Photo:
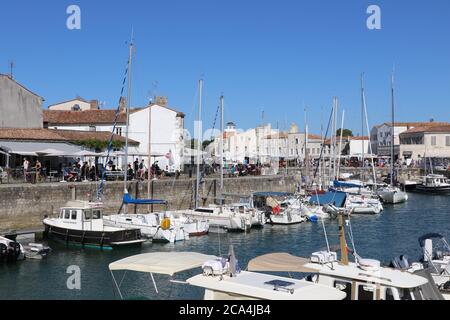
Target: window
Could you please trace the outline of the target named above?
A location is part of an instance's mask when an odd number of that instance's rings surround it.
[[[71,218],[72,220],[76,220],[77,218],[77,211],[76,210],[72,210],[71,213]]]
[[[89,131],[94,132],[96,131],[96,126],[89,126]]]
[[[64,210],[62,210],[61,209],[59,218],[62,219],[64,218]]]
[[[367,301],[374,300],[375,289],[373,286],[369,285],[364,285],[362,284],[358,286],[358,300],[363,301]]]
[[[85,212],[84,210],[84,220],[87,221],[91,220],[91,211],[86,210]]]
[[[70,219],[70,210],[65,210],[64,219]]]
[[[334,287],[347,294],[344,300],[351,300],[351,298],[352,286],[350,282],[340,281],[335,281],[334,283]]]
[[[432,136],[431,139],[431,144],[432,146],[436,146],[436,136]]]
[[[92,213],[92,219],[94,220],[101,219],[101,211],[99,210],[93,210]]]
[[[386,296],[385,300],[395,300],[394,293],[393,294],[393,289],[391,288],[386,288],[386,291],[385,296]]]
[[[73,105],[71,109],[73,110],[71,111],[81,111],[81,107],[77,104]]]
[[[446,136],[446,146],[450,146],[450,136]]]

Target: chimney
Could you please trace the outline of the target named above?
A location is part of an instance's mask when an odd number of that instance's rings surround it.
[[[157,96],[156,95],[154,104],[164,107],[166,107],[168,103],[168,99],[167,96]]]
[[[90,103],[90,110],[99,110],[99,101],[97,100],[91,100]]]
[[[126,110],[126,101],[125,97],[121,97],[119,102],[120,112],[125,112]]]

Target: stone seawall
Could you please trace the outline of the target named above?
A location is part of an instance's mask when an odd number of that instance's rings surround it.
[[[73,198],[80,200],[94,200],[97,192],[98,183],[54,183],[33,185],[27,184],[0,185],[0,231],[19,230],[42,227],[42,219],[44,215],[53,215],[57,213],[60,207]],[[238,178],[224,179],[224,193],[248,195],[252,192],[263,191],[294,192],[300,177],[292,175],[284,176],[244,177]],[[175,210],[180,209],[185,209],[193,207],[195,190],[195,179],[181,179],[177,180],[164,180],[152,181],[153,191],[152,198],[166,200],[169,204],[169,209]],[[124,186],[123,182],[106,182],[103,199],[106,213],[116,213],[120,207]],[[219,195],[220,179],[207,179],[200,186],[201,205],[213,203]],[[129,193],[134,197],[143,198],[147,197],[147,181],[138,183],[133,181],[128,184]],[[134,206],[129,211],[134,212]],[[162,209],[155,206],[155,210]]]

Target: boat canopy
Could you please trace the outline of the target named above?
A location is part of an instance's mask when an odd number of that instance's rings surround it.
[[[177,273],[201,267],[206,261],[218,259],[216,258],[218,257],[194,252],[157,252],[153,253],[148,253],[131,256],[121,260],[111,263],[109,266],[109,271],[124,270],[149,273],[162,274],[172,276]]]
[[[345,192],[334,190],[327,192],[323,194],[312,195],[310,198],[309,202],[312,204],[318,204],[323,205],[332,204],[339,208],[343,208],[345,204],[347,195]]]
[[[126,193],[123,198],[123,204],[138,204],[157,205],[165,205],[168,203],[164,200],[146,199],[135,199],[131,197],[128,193]]]
[[[426,234],[420,237],[418,240],[421,247],[424,247],[425,241],[425,240],[430,239],[441,239],[445,238],[440,234],[436,233],[428,233],[430,234]]]
[[[248,271],[261,272],[293,272],[310,273],[314,273],[319,270],[309,267],[305,267],[306,264],[310,263],[310,259],[294,256],[290,254],[286,253],[273,253],[271,254],[267,254],[253,259],[249,262],[248,267]]]
[[[359,188],[364,187],[361,184],[345,182],[340,181],[336,180],[333,183],[334,187],[337,188]]]

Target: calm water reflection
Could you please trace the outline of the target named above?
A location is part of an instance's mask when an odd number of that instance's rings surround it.
[[[145,244],[140,248],[109,251],[70,249],[55,243],[50,244],[54,250],[47,260],[39,261],[25,261],[14,265],[0,266],[0,299],[115,299],[119,297],[114,292],[111,277],[108,270],[108,263],[135,254],[158,251],[195,251],[210,254],[227,253],[229,243],[233,243],[242,269],[246,267],[248,261],[255,256],[271,252],[287,252],[302,256],[309,256],[312,252],[324,249],[326,245],[322,224],[305,223],[301,225],[285,227],[281,226],[268,226],[260,230],[253,230],[248,234],[223,234],[219,237],[216,233],[205,237],[194,238],[187,242],[173,245]],[[429,232],[439,232],[449,238],[450,222],[449,215],[450,197],[442,196],[428,196],[411,194],[408,203],[392,206],[386,205],[383,214],[376,216],[354,216],[351,220],[358,254],[367,258],[376,258],[387,264],[395,256],[406,253],[410,258],[418,259],[420,253],[417,237]],[[128,298],[171,299],[185,298],[190,299],[202,299],[202,290],[179,284],[168,284],[166,277],[159,277],[157,281],[161,294],[156,296],[152,285],[147,275],[128,272],[123,282],[123,291]],[[81,269],[81,290],[68,290],[66,284],[67,279],[66,268],[71,265],[78,265]],[[338,244],[336,221],[329,221],[324,224],[332,246]],[[198,272],[182,274],[183,278],[193,275]],[[119,282],[124,273],[117,272]]]

